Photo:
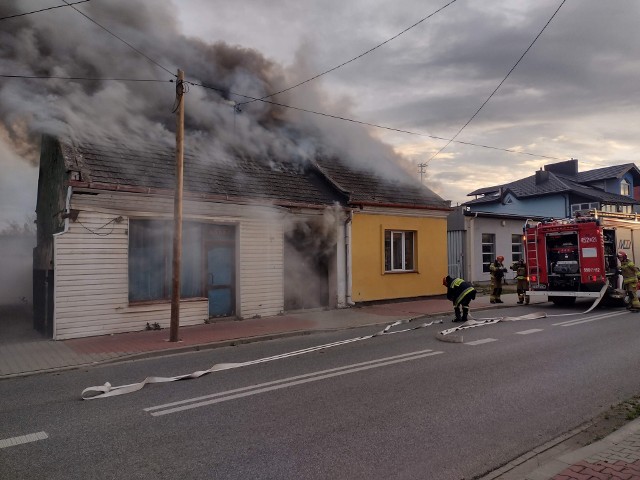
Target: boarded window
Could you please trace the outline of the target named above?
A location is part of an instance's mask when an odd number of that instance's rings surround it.
[[[173,234],[173,222],[161,220],[130,220],[129,229],[129,301],[165,300],[171,298]],[[183,227],[183,234],[181,266],[181,298],[204,297],[203,236],[203,225],[195,222],[184,222]]]

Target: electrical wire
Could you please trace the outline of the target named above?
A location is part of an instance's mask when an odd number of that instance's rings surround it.
[[[105,233],[106,232],[100,232],[98,231],[114,223],[119,223],[123,221],[123,216],[119,216],[114,218],[105,224],[99,227],[95,231],[85,225],[80,221],[76,219],[76,223],[78,223],[85,229],[91,233],[97,236],[108,236],[113,233],[115,225],[113,225],[109,231]]]
[[[505,82],[510,75],[533,46],[544,31],[554,18],[560,9],[567,0],[562,0],[560,4],[544,26],[524,52],[495,89],[471,117],[445,145],[426,161],[427,164],[436,157],[453,142],[459,135],[474,119],[480,112],[487,103],[488,103],[498,90]]]
[[[462,141],[421,133],[396,128],[377,124],[370,123],[358,120],[317,111],[310,110],[281,103],[232,92],[227,89],[212,86],[201,83],[187,82],[191,85],[213,90],[223,93],[237,96],[285,108],[348,122],[380,129],[440,140],[447,141],[450,143],[454,143],[518,154],[532,156],[538,158],[557,160],[564,160],[561,158],[537,154],[529,152],[510,149]]]
[[[62,76],[49,76],[27,75],[16,75],[0,74],[0,78],[27,79],[53,79],[68,80],[91,81],[111,81],[134,82],[147,82],[170,83],[174,83],[173,79],[168,80],[150,79],[113,78],[95,77],[84,77]]]
[[[66,0],[61,0],[66,4],[76,11],[78,13],[120,41],[145,58],[158,67],[162,69],[171,75],[177,78],[177,75],[172,72],[168,69],[129,43],[87,15],[71,4]]]
[[[91,0],[81,0],[71,4],[54,6],[52,7],[45,8],[38,10],[27,12],[19,14],[11,15],[3,17],[0,17],[0,21],[3,20],[15,18],[29,15],[55,9],[69,6],[88,2]]]
[[[450,2],[400,32],[381,43],[349,60],[342,63],[330,69],[316,75],[295,85],[257,99],[241,103],[237,106],[239,107],[243,105],[275,96],[298,87],[336,70],[352,62],[361,58],[388,43],[397,38],[435,15],[457,1],[458,0],[451,0]]]

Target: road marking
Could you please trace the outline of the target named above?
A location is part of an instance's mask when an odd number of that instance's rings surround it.
[[[47,433],[43,431],[39,432],[0,440],[0,449],[6,448],[22,444],[29,443],[41,440],[47,439],[48,437]]]
[[[525,335],[526,335],[543,331],[543,329],[530,329],[524,331],[516,332],[516,334]]]
[[[621,312],[615,313],[609,313],[597,315],[583,319],[577,319],[551,324],[554,326],[563,326],[563,327],[576,325],[580,324],[613,317],[623,315],[629,312],[625,311]]]
[[[470,342],[465,342],[465,345],[478,345],[492,342],[497,341],[497,339],[491,338],[487,338],[483,339]]]
[[[414,352],[335,368],[287,378],[227,391],[167,404],[145,408],[144,410],[151,412],[151,416],[159,416],[196,408],[254,395],[289,387],[317,381],[398,363],[419,359],[444,353],[440,351],[425,350]]]

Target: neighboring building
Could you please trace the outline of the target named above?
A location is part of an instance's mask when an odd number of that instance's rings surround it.
[[[302,308],[336,308],[363,301],[441,294],[443,289],[433,271],[445,272],[446,218],[449,204],[419,183],[411,184],[380,180],[371,173],[341,164],[337,159],[323,159],[304,165],[238,156],[233,161],[185,155],[180,325],[194,325],[219,317],[248,318],[273,315]],[[118,144],[73,146],[45,136],[42,147],[37,207],[38,244],[34,252],[34,290],[39,308],[35,308],[34,320],[39,329],[58,339],[141,330],[148,324],[169,325],[173,223],[174,153],[155,147],[133,148]]]
[[[524,223],[529,219],[536,221],[545,218],[566,218],[596,209],[611,212],[631,213],[638,210],[640,195],[640,170],[631,163],[582,172],[578,172],[578,159],[547,165],[533,175],[508,183],[479,189],[467,194],[476,198],[465,203],[450,215],[448,230],[449,268],[451,275],[455,269],[462,269],[464,277],[471,281],[481,282],[490,280],[489,265],[497,255],[503,255],[508,266],[522,255],[521,239]]]

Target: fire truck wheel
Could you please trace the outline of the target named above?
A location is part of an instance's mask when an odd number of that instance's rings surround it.
[[[554,303],[554,305],[561,306],[570,306],[574,304],[576,300],[576,297],[568,297],[560,296],[558,297],[550,296],[548,300]]]

